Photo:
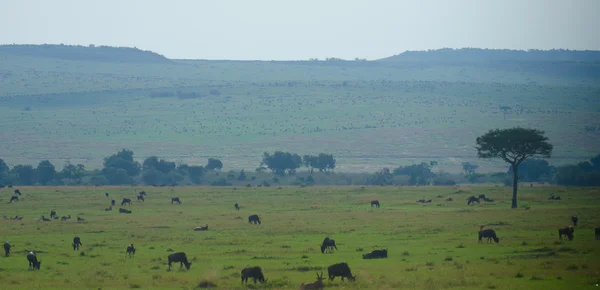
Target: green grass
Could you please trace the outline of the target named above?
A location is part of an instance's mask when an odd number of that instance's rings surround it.
[[[0,279],[3,289],[108,289],[193,289],[202,281],[212,282],[222,289],[256,288],[252,286],[240,286],[240,270],[247,266],[260,265],[269,282],[261,288],[297,289],[301,283],[315,281],[315,271],[345,260],[357,277],[357,282],[325,281],[326,288],[350,289],[593,289],[599,278],[596,272],[600,267],[598,248],[592,230],[600,224],[598,188],[526,187],[520,191],[520,208],[510,210],[510,188],[485,186],[461,187],[390,187],[236,188],[179,187],[175,188],[111,187],[22,187],[23,200],[13,204],[6,203],[12,194],[5,188],[0,193],[0,213],[9,216],[25,216],[22,221],[1,220],[0,237],[13,243],[13,256],[0,259]],[[133,197],[140,189],[148,192],[146,202],[133,202],[131,215],[119,214],[117,209],[105,213],[109,200],[103,194],[108,191],[112,198]],[[185,251],[193,264],[188,272],[177,265],[167,272],[167,255],[172,251]],[[574,213],[581,219],[573,241],[558,242],[557,229],[566,226]],[[477,234],[480,224],[495,229],[501,240],[499,244],[477,244]],[[37,250],[42,263],[41,271],[28,271],[25,250]],[[319,245],[325,235],[335,239],[340,250],[332,254],[320,254]],[[492,204],[466,206],[464,199],[470,195],[482,193],[496,201]],[[389,248],[389,259],[362,260],[361,255],[376,248]],[[73,220],[44,222],[38,219],[47,214],[55,208],[60,216],[71,214]],[[74,235],[81,236],[83,248],[74,252],[70,246]],[[249,225],[246,219],[252,213],[262,217],[263,225]],[[125,248],[130,242],[137,247],[135,258],[125,258]],[[381,209],[370,209],[369,201],[375,198],[381,202]],[[182,205],[170,205],[169,197],[181,197]],[[550,193],[561,195],[563,201],[547,201]],[[194,232],[194,227],[209,224],[208,232]],[[434,200],[425,206],[414,202],[422,198]],[[232,205],[238,201],[242,209],[236,212]],[[86,218],[85,223],[76,223],[76,216]],[[454,203],[443,202],[449,196],[454,197]]]

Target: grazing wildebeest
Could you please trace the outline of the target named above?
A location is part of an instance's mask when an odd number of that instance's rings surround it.
[[[468,205],[471,205],[472,203],[474,204],[475,202],[480,203],[479,198],[474,196],[472,196],[466,199],[468,201]]]
[[[559,239],[562,240],[562,236],[568,236],[566,237],[570,240],[574,240],[573,239],[574,228],[571,226],[569,226],[558,230],[559,235]]]
[[[73,250],[79,250],[79,249],[80,244],[82,247],[82,244],[80,238],[81,237],[75,236],[73,239],[73,244],[72,242]]]
[[[63,221],[70,219],[71,219],[71,216],[69,215],[67,216],[62,216],[61,219]]]
[[[138,202],[139,200],[144,201],[145,201],[144,198],[144,196],[142,195],[138,195],[137,198]]]
[[[177,197],[173,198],[171,198],[171,203],[173,204],[175,203],[180,204],[181,202],[179,198]]]
[[[133,244],[131,244],[127,246],[126,251],[126,255],[129,255],[131,258],[132,254],[134,257],[135,253],[136,249],[135,249]]]
[[[260,225],[261,224],[260,217],[259,219],[258,215],[254,214],[255,215],[250,215],[248,218],[248,222],[251,223],[258,224]]]
[[[111,206],[115,206],[116,202],[114,199],[112,200],[111,201]]]
[[[363,259],[370,259],[387,258],[387,257],[388,252],[387,249],[382,249],[380,250],[375,250],[369,253],[363,254]]]
[[[547,199],[550,200],[561,200],[561,197],[559,196],[551,196]]]
[[[19,189],[15,189],[14,192],[14,194],[18,194],[20,197],[22,195]]]
[[[10,254],[11,244],[7,241],[6,241],[3,246],[4,248],[5,253],[5,257],[8,257]]]
[[[105,196],[108,197],[109,197],[109,193],[107,192],[105,192]]]
[[[600,240],[600,227],[596,227],[598,228],[595,228],[595,234],[596,240]]]
[[[119,208],[119,213],[131,214],[132,212],[131,210],[123,209],[124,208]]]
[[[127,204],[131,205],[131,199],[127,198],[123,198],[121,205],[121,206],[125,206],[123,205]]]
[[[262,272],[261,268],[257,266],[253,267],[249,267],[245,268],[241,271],[241,277],[242,285],[245,281],[247,284],[248,278],[253,278],[254,283],[256,284],[257,280],[262,283],[266,281]]]
[[[186,255],[184,252],[178,252],[176,253],[170,254],[168,257],[168,261],[169,269],[171,269],[171,264],[174,262],[180,262],[180,269],[182,268],[185,263],[186,268],[189,270],[192,263],[190,262],[188,262]]]
[[[480,243],[482,242],[482,238],[487,238],[487,242],[490,243],[492,239],[497,243],[499,243],[499,239],[496,235],[495,231],[491,229],[482,230],[484,226],[481,226],[478,235],[478,242]]]
[[[194,231],[204,231],[208,230],[208,225],[204,225],[206,226],[200,226],[195,228]]]
[[[51,210],[50,215],[51,218],[55,218],[57,214],[55,210],[53,210],[55,209]]]
[[[448,198],[444,201],[451,202],[454,200],[450,197]]]
[[[578,221],[578,217],[576,216],[572,216],[572,221],[574,226],[577,226]]]
[[[347,263],[343,262],[341,263],[335,264],[328,267],[328,272],[329,280],[334,280],[335,277],[340,276],[342,281],[346,278],[350,281],[354,281],[356,277],[352,275],[351,271]]]
[[[374,206],[378,208],[380,207],[380,204],[378,200],[372,200],[370,203],[372,208]]]
[[[323,280],[324,280],[323,276],[323,272],[321,270],[321,275],[318,274],[320,273],[316,273],[317,277],[317,281],[313,282],[306,282],[301,284],[300,289],[303,290],[311,290],[324,289]]]
[[[17,196],[12,196],[9,202],[12,203],[14,201],[19,201],[19,197]]]
[[[112,210],[112,206],[107,207],[109,208],[105,208],[105,211],[111,211]]]
[[[42,221],[51,221],[51,219],[45,218],[46,217],[42,215],[41,218]]]
[[[140,191],[138,195],[147,195],[145,191],[141,191],[141,193]]]
[[[35,269],[39,270],[41,265],[41,260],[37,260],[36,252],[34,251],[29,251],[26,257],[29,262],[29,268]]]
[[[78,224],[80,222],[84,222],[85,220],[85,219],[78,216],[77,219]]]
[[[335,240],[328,237],[326,237],[323,241],[320,248],[322,253],[325,253],[325,250],[329,250],[329,252],[333,252],[334,247],[337,251],[337,247],[335,241]]]
[[[235,207],[236,210],[240,210],[240,208],[238,204],[239,203],[235,203],[234,207]]]

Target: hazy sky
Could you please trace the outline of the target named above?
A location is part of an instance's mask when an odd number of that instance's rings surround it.
[[[376,59],[411,50],[470,47],[523,49],[536,48],[600,49],[600,0],[438,0],[387,0],[299,0],[293,1],[277,0],[49,0],[0,0],[0,43],[39,44],[44,43],[87,44],[136,47],[157,52],[171,58],[220,59],[241,59],[281,60],[336,57],[347,59],[359,58]]]

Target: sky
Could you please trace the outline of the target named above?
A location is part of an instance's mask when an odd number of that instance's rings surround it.
[[[63,44],[125,46],[154,51],[169,58],[184,59],[289,60],[335,57],[345,59],[364,58],[371,60],[398,54],[408,50],[419,50],[468,47],[514,49],[551,49],[555,48],[600,50],[600,0],[503,0],[499,1],[473,0],[295,0],[91,0],[0,0],[0,44]]]

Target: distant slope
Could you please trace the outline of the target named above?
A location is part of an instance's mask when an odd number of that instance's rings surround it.
[[[439,61],[466,62],[489,61],[514,61],[525,62],[534,61],[557,62],[562,61],[589,62],[600,62],[600,51],[585,50],[585,51],[559,49],[551,50],[524,50],[492,49],[466,48],[457,49],[445,48],[443,49],[420,51],[407,51],[397,55],[377,60],[378,61]]]
[[[136,63],[170,63],[171,61],[165,57],[154,52],[141,50],[136,48],[122,47],[101,46],[57,45],[43,44],[45,45],[0,45],[0,53],[6,53],[15,55],[52,58],[70,60],[88,61],[111,62]]]

